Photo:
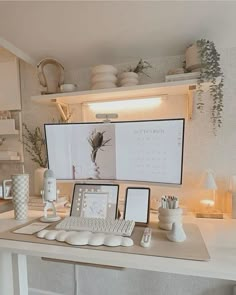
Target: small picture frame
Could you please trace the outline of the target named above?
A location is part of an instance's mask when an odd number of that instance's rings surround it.
[[[149,222],[149,218],[150,196],[150,188],[144,187],[127,187],[126,192],[125,206],[124,213],[124,219],[129,220],[134,220],[136,223],[136,225],[147,225]]]

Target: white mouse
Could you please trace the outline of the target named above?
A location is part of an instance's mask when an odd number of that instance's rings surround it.
[[[48,240],[55,240],[56,236],[57,236],[58,232],[57,230],[49,230],[51,231],[47,231],[49,232],[45,234],[44,238]]]
[[[123,237],[121,242],[121,246],[130,247],[128,246],[133,246],[134,244],[132,239],[131,238]]]
[[[66,238],[70,235],[76,233],[75,231],[59,231],[59,232],[56,237],[56,240],[60,242],[65,242]]]
[[[90,237],[92,233],[90,232],[79,232],[72,234],[67,237],[65,241],[67,243],[71,245],[77,246],[86,245],[87,245]]]
[[[40,231],[39,231],[36,236],[39,238],[44,238],[45,236],[45,235],[50,231],[45,229]]]
[[[99,246],[103,245],[104,241],[106,235],[101,233],[96,233],[98,234],[92,234],[89,239],[88,244],[92,246]]]
[[[106,237],[104,241],[104,245],[112,247],[116,246],[120,246],[121,244],[122,238],[121,236],[110,235],[106,236]]]

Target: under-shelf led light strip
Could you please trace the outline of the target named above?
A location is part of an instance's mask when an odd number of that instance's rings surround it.
[[[86,105],[93,111],[100,111],[115,110],[117,111],[127,109],[143,109],[156,107],[160,105],[162,101],[162,97],[153,97],[149,98],[130,99],[124,100],[107,101],[99,102],[88,102],[83,104]]]

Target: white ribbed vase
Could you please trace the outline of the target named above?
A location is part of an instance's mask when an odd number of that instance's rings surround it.
[[[139,77],[137,73],[131,72],[125,72],[121,74],[119,78],[119,84],[121,87],[128,86],[134,86],[139,84]]]
[[[113,88],[117,87],[117,70],[114,66],[110,65],[100,65],[93,67],[91,70],[91,88],[92,90],[101,89]]]

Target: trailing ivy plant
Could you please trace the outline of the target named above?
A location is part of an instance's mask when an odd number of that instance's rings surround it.
[[[222,126],[222,114],[224,105],[223,104],[223,94],[224,78],[223,73],[221,69],[220,62],[220,55],[217,51],[214,42],[205,39],[201,39],[195,42],[198,48],[201,61],[200,77],[198,79],[198,88],[197,86],[198,94],[198,99],[197,108],[202,112],[204,107],[203,95],[202,97],[203,92],[202,85],[206,81],[211,83],[210,88],[210,94],[212,98],[211,118],[213,129],[214,134],[216,134],[218,129]]]

